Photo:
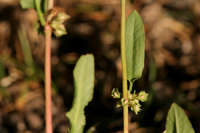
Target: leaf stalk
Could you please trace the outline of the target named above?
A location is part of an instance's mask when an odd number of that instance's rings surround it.
[[[44,15],[41,9],[41,5],[40,0],[35,0],[35,4],[37,13],[39,18],[39,20],[42,26],[45,26],[45,20]]]

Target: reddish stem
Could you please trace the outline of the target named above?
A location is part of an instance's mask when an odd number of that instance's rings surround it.
[[[52,113],[51,102],[52,104],[51,95],[51,40],[52,30],[49,24],[47,23],[46,22],[45,29],[45,110],[46,126],[46,133],[52,133]]]

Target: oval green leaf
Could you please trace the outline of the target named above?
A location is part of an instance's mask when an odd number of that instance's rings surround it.
[[[143,68],[144,68],[145,44],[145,40],[144,25],[142,20],[137,11],[133,11],[129,16],[126,22],[126,33],[125,31],[126,37],[125,36],[126,46],[126,56],[127,74],[127,79],[131,82],[133,82],[138,79],[142,76]]]
[[[85,121],[84,109],[92,99],[93,95],[94,85],[94,59],[93,55],[88,54],[88,55],[81,56],[77,63],[73,72],[75,87],[75,91],[72,109],[67,113],[67,118],[68,116],[71,125],[70,132],[71,133],[82,133],[86,122]]]
[[[166,133],[195,133],[193,128],[187,116],[184,111],[181,107],[174,103],[171,106],[171,107],[168,113],[166,127]]]

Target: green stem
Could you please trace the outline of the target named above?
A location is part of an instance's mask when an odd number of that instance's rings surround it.
[[[137,79],[133,79],[135,80],[129,81],[129,92],[132,93],[133,85],[136,80]]]
[[[43,7],[45,15],[48,11],[47,8],[48,4],[47,6],[48,2],[47,4],[48,1],[47,0],[43,0],[43,4],[44,2]]]
[[[129,92],[131,93],[132,92],[133,84],[135,82],[129,82]]]
[[[125,51],[126,53],[125,38],[125,24],[126,20],[125,13],[125,0],[121,0],[121,52],[122,68],[122,76],[123,82],[122,80],[123,86],[123,98],[127,100],[128,98],[127,82],[127,77],[126,62],[126,56]],[[123,119],[124,129],[124,133],[128,133],[128,105],[124,105],[126,106],[123,106]]]
[[[45,26],[45,20],[44,15],[41,9],[41,5],[40,0],[35,0],[35,4],[37,13],[41,24],[43,26]]]

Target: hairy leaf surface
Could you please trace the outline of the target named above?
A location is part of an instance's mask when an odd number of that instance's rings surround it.
[[[75,87],[75,91],[73,105],[71,110],[67,113],[67,118],[68,116],[71,126],[70,133],[82,133],[86,122],[85,121],[84,109],[92,99],[93,95],[94,83],[94,59],[93,55],[83,55],[85,56],[81,56],[77,63],[73,72]]]
[[[126,44],[126,55],[127,73],[127,78],[130,82],[134,82],[135,80],[140,78],[142,75],[143,70],[144,66],[144,61],[145,51],[144,53],[145,47],[145,37],[143,21],[142,20],[138,13],[135,11],[133,11],[129,16],[126,22],[126,30],[125,35],[126,33],[126,40],[125,38]]]
[[[171,107],[168,113],[166,127],[166,133],[195,133],[193,128],[187,116],[182,108],[177,105],[178,104],[173,103],[171,106]]]

